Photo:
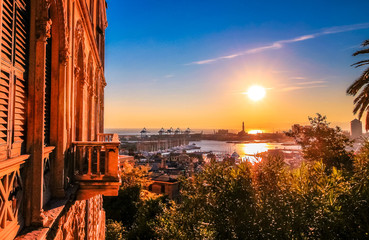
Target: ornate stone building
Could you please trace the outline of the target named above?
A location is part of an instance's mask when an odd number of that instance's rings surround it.
[[[104,239],[105,223],[105,213],[102,207],[102,195],[112,196],[117,195],[120,183],[119,172],[118,140],[115,134],[103,134],[104,89],[106,85],[104,74],[104,36],[107,25],[105,0],[1,0],[0,5],[0,72],[0,239]]]

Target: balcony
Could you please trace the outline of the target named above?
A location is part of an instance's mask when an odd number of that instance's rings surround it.
[[[88,199],[96,195],[101,194],[107,196],[117,196],[118,194],[119,187],[121,183],[119,165],[119,146],[120,142],[117,134],[98,134],[97,139],[99,141],[77,141],[73,142],[73,151],[75,163],[75,171],[74,180],[79,183],[80,187],[76,198],[80,200]]]

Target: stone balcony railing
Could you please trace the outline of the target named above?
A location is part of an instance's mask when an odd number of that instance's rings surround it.
[[[117,134],[98,134],[97,139],[99,141],[77,141],[73,142],[73,149],[75,165],[75,171],[74,180],[79,183],[79,190],[77,196],[78,200],[87,199],[96,195],[101,194],[107,196],[117,196],[120,184],[121,185],[119,165],[119,146],[120,142]]]

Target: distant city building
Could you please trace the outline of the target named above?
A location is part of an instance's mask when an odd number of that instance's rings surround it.
[[[164,134],[165,132],[164,128],[161,128],[158,133],[159,133],[160,136]]]
[[[181,133],[181,130],[178,128],[177,128],[174,133],[176,135]]]
[[[224,129],[219,129],[217,132],[218,135],[226,135],[230,132],[228,130]]]
[[[245,132],[244,122],[242,122],[242,129],[239,133],[238,131],[238,136],[244,136],[248,134]]]
[[[167,133],[167,134],[171,135],[173,132],[173,128],[172,127],[166,131]]]
[[[190,128],[187,128],[184,133],[186,134],[190,134],[191,132]]]
[[[140,131],[141,137],[142,138],[146,137],[146,136],[148,132],[146,128],[145,127]]]
[[[351,121],[351,137],[356,138],[362,135],[362,122],[360,120],[356,119],[355,119]]]

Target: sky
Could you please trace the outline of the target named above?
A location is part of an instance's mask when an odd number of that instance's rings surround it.
[[[286,1],[214,0],[107,0],[108,27],[106,33],[105,77],[108,84],[105,90],[105,128],[156,128],[229,129],[240,129],[243,120],[247,129],[262,129],[266,131],[279,131],[288,129],[295,123],[308,124],[308,117],[320,113],[327,116],[329,122],[348,130],[350,120],[356,117],[352,114],[354,97],[346,95],[346,89],[360,74],[364,69],[355,69],[349,65],[363,58],[351,56],[354,52],[360,49],[360,45],[365,39],[369,39],[369,20],[367,13],[369,1],[365,0]],[[244,94],[251,85],[260,85],[266,89],[266,97],[254,103]]]

